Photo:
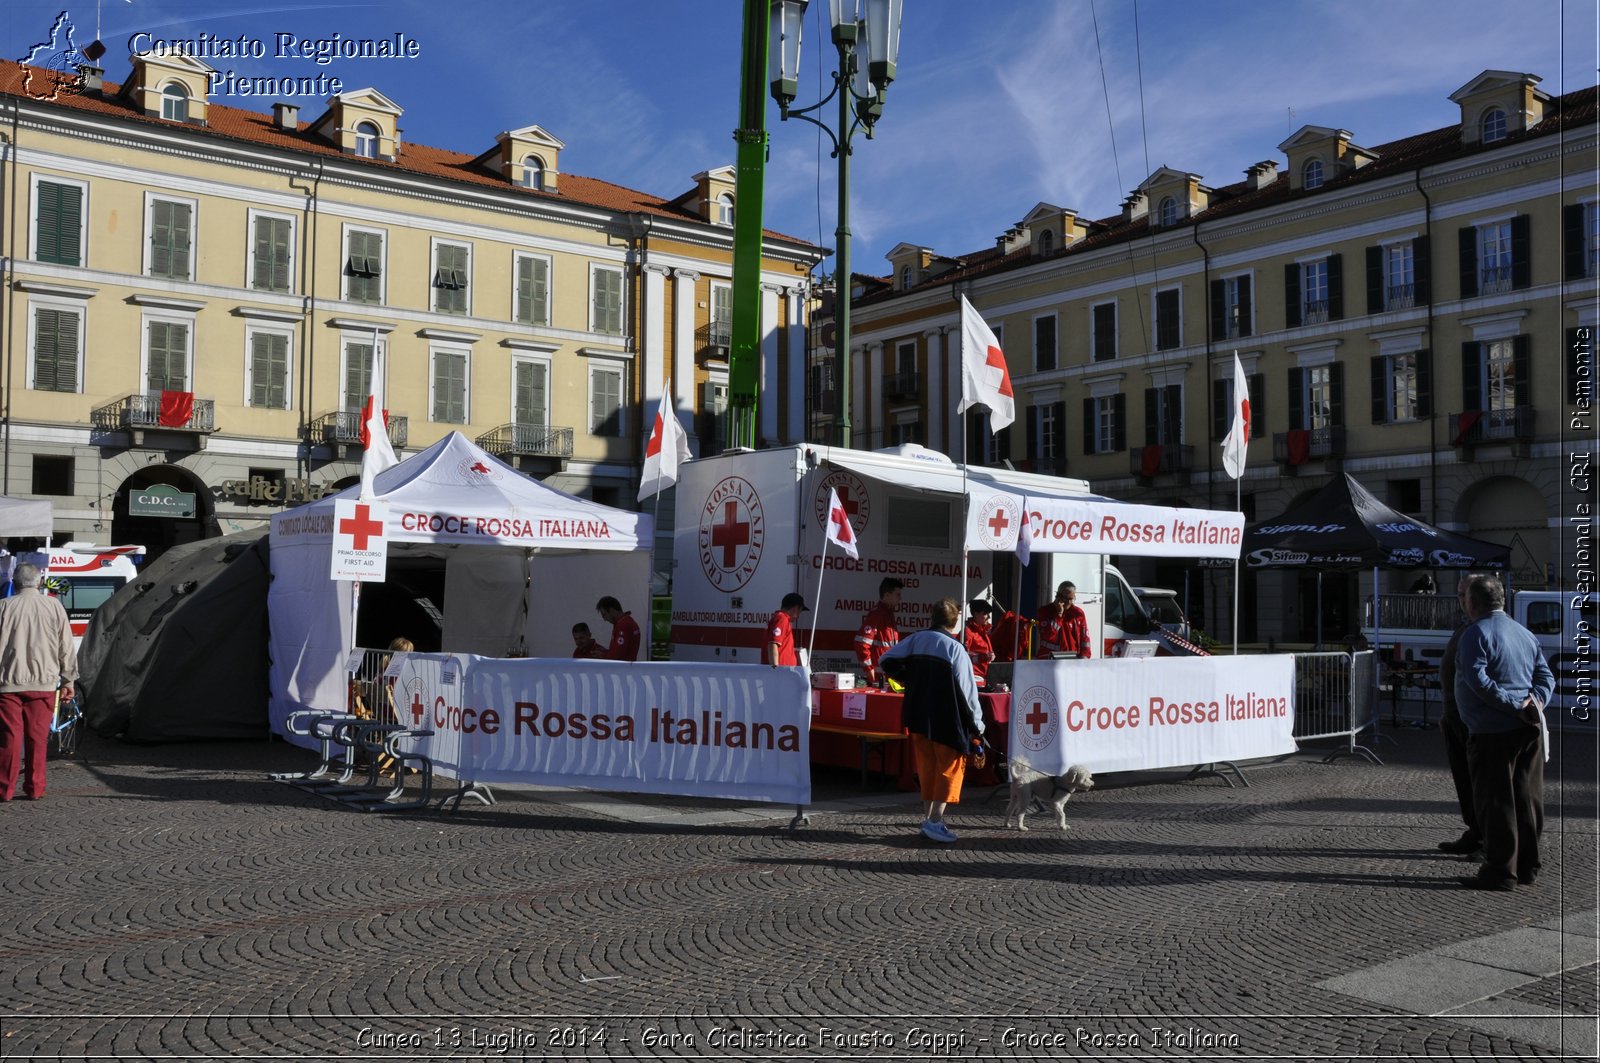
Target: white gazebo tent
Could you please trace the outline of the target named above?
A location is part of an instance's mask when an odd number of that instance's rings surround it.
[[[647,624],[653,518],[571,496],[526,477],[485,452],[457,432],[376,476],[373,500],[388,504],[386,531],[390,558],[432,558],[444,571],[443,651],[486,655],[570,656],[572,623],[596,622],[594,602],[610,594]],[[289,713],[301,709],[339,710],[345,708],[346,662],[354,640],[354,584],[330,579],[335,499],[356,497],[355,488],[273,516],[270,535],[272,579],[269,592],[271,725],[281,735]]]
[[[53,520],[52,507],[49,500],[22,499],[0,495],[0,539],[13,538],[42,538],[48,541],[53,532]]]

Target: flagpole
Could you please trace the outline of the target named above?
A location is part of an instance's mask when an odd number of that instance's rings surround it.
[[[817,588],[812,601],[814,606],[819,605],[823,576],[825,569],[826,550],[828,539],[826,526],[823,527],[823,535],[822,548],[819,560],[819,568],[817,582]],[[807,648],[807,668],[814,668],[814,648],[817,618],[820,614],[814,608],[812,625]]]
[[[1238,639],[1240,588],[1241,579],[1240,556],[1236,552],[1235,564],[1233,623],[1233,653],[1236,657],[1239,652]],[[1236,510],[1242,514],[1242,474],[1236,481]]]
[[[968,492],[968,467],[970,463],[966,451],[966,412],[962,411],[958,414],[960,431],[963,442],[962,481],[963,504],[961,530],[963,545],[961,583],[961,596],[958,604],[962,630],[964,631],[967,607],[968,595],[969,547],[967,532],[967,526],[970,515],[970,496]]]

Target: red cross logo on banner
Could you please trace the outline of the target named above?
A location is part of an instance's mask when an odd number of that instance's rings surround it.
[[[412,719],[413,727],[419,726],[423,719],[426,712],[426,707],[421,697],[420,687],[413,691],[412,698],[409,708]]]
[[[1024,722],[1030,727],[1033,735],[1037,736],[1049,720],[1049,714],[1045,711],[1041,702],[1035,701],[1024,718]]]
[[[1021,725],[1015,736],[1022,746],[1033,752],[1044,750],[1054,743],[1060,725],[1060,712],[1054,694],[1048,686],[1032,686],[1022,693],[1019,704],[1028,707],[1018,721]]]
[[[369,539],[376,537],[382,537],[384,524],[371,518],[369,507],[365,504],[358,503],[355,508],[355,518],[339,521],[339,533],[352,536],[354,550],[369,550]]]
[[[737,518],[737,503],[730,501],[725,504],[724,522],[713,526],[711,540],[713,545],[721,547],[723,551],[722,564],[724,568],[733,568],[735,560],[737,548],[748,544],[750,540],[750,526],[748,522],[740,522]]]
[[[1002,537],[1010,522],[1003,509],[997,508],[992,518],[987,522],[996,539]]]

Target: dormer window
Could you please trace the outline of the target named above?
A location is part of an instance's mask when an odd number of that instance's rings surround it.
[[[1324,170],[1322,161],[1317,158],[1307,159],[1303,167],[1302,174],[1302,184],[1305,189],[1309,190],[1321,187],[1324,182]]]
[[[355,129],[355,154],[361,157],[370,158],[377,158],[380,130],[374,123],[367,121],[359,122]]]
[[[175,83],[170,83],[162,91],[162,119],[187,122],[189,115],[189,94],[181,84]]]
[[[734,206],[733,197],[729,194],[723,193],[716,199],[716,220],[718,225],[730,226],[734,225]]]
[[[1038,235],[1036,253],[1041,256],[1045,256],[1052,253],[1054,244],[1053,233],[1049,230],[1045,230]]]
[[[908,290],[912,285],[913,272],[911,266],[907,265],[901,268],[900,275],[900,286],[902,290]]]
[[[1158,212],[1158,224],[1164,227],[1175,225],[1178,219],[1178,212],[1176,200],[1171,197],[1164,197],[1160,204]]]
[[[1480,120],[1480,140],[1484,143],[1490,143],[1502,140],[1507,136],[1507,117],[1505,111],[1497,107],[1486,111]]]
[[[527,188],[535,190],[544,190],[544,167],[540,159],[532,155],[524,158],[522,165],[522,185]]]

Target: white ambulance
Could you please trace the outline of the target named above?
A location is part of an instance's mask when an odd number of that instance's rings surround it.
[[[44,578],[45,589],[60,600],[67,611],[76,644],[80,644],[88,624],[96,609],[125,584],[134,579],[146,553],[144,545],[105,546],[81,542],[71,542],[48,550],[49,563]]]
[[[805,650],[815,626],[814,672],[857,672],[854,639],[863,615],[876,606],[880,581],[893,576],[905,584],[897,621],[903,633],[926,627],[932,603],[943,597],[966,601],[991,593],[1006,608],[1019,609],[1015,556],[973,545],[962,568],[966,494],[986,488],[1088,495],[1086,481],[985,468],[963,469],[942,454],[915,446],[868,452],[814,445],[796,445],[755,451],[735,451],[683,464],[676,488],[671,614],[673,659],[759,663],[767,622],[788,592],[800,592],[812,608],[796,625],[796,647]],[[1074,581],[1098,649],[1110,649],[1127,634],[1145,634],[1150,624],[1126,580],[1098,554],[1035,553],[1020,578],[1029,581],[1032,601],[1049,601],[1060,580]],[[855,560],[829,545],[819,596],[827,502],[835,490],[848,513],[861,555]],[[993,587],[996,567],[1013,573]]]

